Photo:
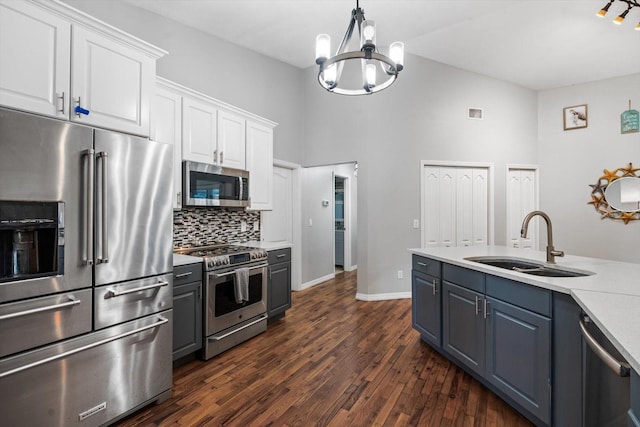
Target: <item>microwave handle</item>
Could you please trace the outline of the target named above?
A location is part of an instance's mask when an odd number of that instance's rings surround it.
[[[243,181],[242,177],[238,177],[239,181],[239,200],[242,200],[243,192]]]

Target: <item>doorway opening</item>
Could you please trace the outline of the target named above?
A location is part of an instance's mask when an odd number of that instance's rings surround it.
[[[345,260],[345,232],[346,228],[345,219],[345,210],[346,206],[345,201],[345,184],[348,178],[335,175],[334,178],[334,231],[335,235],[334,272],[337,274],[344,272]]]

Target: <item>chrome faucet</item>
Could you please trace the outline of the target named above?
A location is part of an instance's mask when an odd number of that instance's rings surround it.
[[[545,212],[541,211],[533,211],[528,214],[524,218],[521,230],[521,237],[526,238],[528,229],[528,225],[530,221],[534,216],[538,215],[542,217],[545,221],[547,226],[547,238],[546,257],[547,263],[551,264],[555,264],[555,256],[564,257],[564,252],[555,250],[553,245],[552,226],[551,221],[549,217]]]

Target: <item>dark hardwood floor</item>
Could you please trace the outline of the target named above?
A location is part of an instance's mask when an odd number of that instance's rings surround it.
[[[407,299],[375,302],[355,301],[356,273],[341,273],[333,280],[293,295],[293,306],[282,320],[270,325],[266,332],[208,361],[193,361],[174,370],[173,398],[160,405],[148,407],[119,422],[120,426],[431,426],[530,426],[529,422],[478,382],[424,344],[411,325],[411,301]]]

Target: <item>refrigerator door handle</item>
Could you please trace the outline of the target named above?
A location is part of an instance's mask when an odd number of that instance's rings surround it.
[[[102,246],[100,258],[96,259],[98,263],[109,263],[108,246],[108,193],[107,189],[108,177],[108,154],[105,152],[100,152],[97,156],[101,161],[102,182],[101,195],[101,246]]]
[[[86,195],[84,210],[85,234],[83,239],[84,247],[82,253],[83,258],[82,260],[85,265],[93,265],[92,251],[93,245],[93,233],[94,211],[94,186],[93,184],[95,180],[95,153],[93,149],[89,149],[82,152],[87,164],[87,175],[85,183],[86,187],[85,192],[85,197]]]
[[[161,326],[169,322],[169,319],[159,315],[158,314],[156,322],[149,325],[137,328],[117,335],[112,337],[105,338],[78,348],[42,359],[36,361],[4,372],[0,372],[0,379],[50,362],[51,362],[65,358],[77,353],[83,352],[102,345],[133,335]]]

